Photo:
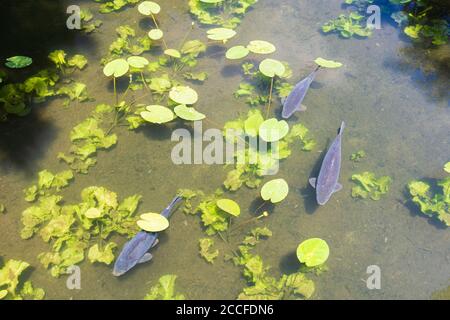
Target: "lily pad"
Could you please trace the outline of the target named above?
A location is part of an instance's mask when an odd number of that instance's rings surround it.
[[[196,91],[191,88],[187,86],[178,86],[174,87],[170,90],[169,95],[170,99],[177,103],[185,105],[190,105],[195,104],[198,100],[198,95]]]
[[[174,108],[174,110],[175,114],[182,119],[190,121],[198,121],[203,119],[207,117],[203,114],[197,111],[193,108],[192,107],[188,107],[185,105],[179,105]]]
[[[94,219],[98,218],[102,216],[102,212],[97,208],[93,207],[94,208],[89,208],[85,213],[84,215],[88,218],[90,219]]]
[[[207,38],[211,40],[220,41],[226,41],[230,39],[236,35],[236,31],[226,28],[212,28],[214,29],[207,30]]]
[[[284,65],[280,61],[273,59],[265,59],[260,63],[259,67],[259,71],[266,76],[271,78],[275,76],[283,76],[286,70]]]
[[[219,199],[216,203],[219,208],[224,211],[236,217],[240,215],[240,208],[238,204],[234,201],[230,199]]]
[[[314,62],[318,65],[325,68],[338,68],[342,66],[343,65],[342,63],[330,60],[327,60],[323,58],[320,57],[314,60]]]
[[[8,61],[4,64],[9,68],[18,69],[27,67],[27,66],[31,65],[33,61],[32,58],[25,56],[15,56],[5,59]]]
[[[148,34],[149,38],[153,40],[160,40],[163,36],[164,34],[162,30],[160,29],[153,29],[148,32]]]
[[[267,182],[268,183],[265,183],[261,190],[261,197],[266,201],[270,200],[272,203],[276,203],[280,202],[286,198],[289,192],[289,187],[287,183],[284,179],[280,178],[279,179],[275,179]]]
[[[244,123],[244,127],[245,133],[249,135],[254,137],[258,135],[259,129],[261,125],[264,121],[264,119],[260,112],[257,112],[247,118]]]
[[[138,6],[138,10],[141,14],[149,16],[149,15],[153,14],[157,14],[159,13],[161,9],[159,5],[159,4],[156,3],[151,1],[144,1]]]
[[[131,67],[141,69],[148,65],[149,63],[149,62],[146,58],[138,56],[132,56],[127,59],[128,64],[131,66]]]
[[[145,213],[140,216],[140,220],[137,221],[138,226],[142,229],[149,232],[159,232],[164,230],[168,228],[169,226],[169,220],[162,215],[157,213]]]
[[[128,63],[125,59],[117,59],[112,61],[105,65],[103,72],[107,77],[113,76],[116,78],[120,77],[124,75],[129,71],[129,67],[130,67]]]
[[[273,142],[278,141],[287,135],[289,131],[289,127],[288,123],[284,120],[278,121],[275,117],[270,119],[266,120],[260,125],[259,130],[259,134],[262,139],[267,142]]]
[[[329,247],[325,240],[318,238],[311,238],[302,242],[298,247],[296,252],[298,258],[300,262],[304,263],[308,267],[312,267],[316,266],[321,265],[328,259],[329,255]]]
[[[176,58],[181,58],[181,54],[178,50],[174,49],[167,49],[164,51],[164,55],[165,54],[171,57]]]
[[[168,108],[163,106],[157,105],[151,105],[146,107],[146,111],[142,111],[140,114],[143,119],[148,122],[160,124],[169,122],[173,120],[174,118],[174,114],[171,109]]]
[[[258,54],[270,54],[276,51],[276,47],[272,44],[269,42],[261,40],[252,40],[247,46],[247,48],[252,52]]]
[[[228,49],[226,53],[226,58],[231,60],[235,60],[240,59],[246,57],[249,53],[250,52],[249,49],[241,45],[237,45],[239,46],[235,46]]]

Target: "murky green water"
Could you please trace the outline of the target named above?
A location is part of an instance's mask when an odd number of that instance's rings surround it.
[[[427,299],[450,284],[450,236],[447,230],[425,218],[413,207],[406,205],[405,185],[413,179],[442,177],[442,165],[450,159],[450,116],[448,88],[448,69],[438,69],[427,78],[416,67],[423,62],[416,50],[404,50],[412,46],[388,22],[370,38],[343,40],[333,35],[325,36],[318,31],[322,23],[340,14],[340,1],[261,0],[246,16],[228,47],[257,39],[270,41],[277,46],[276,59],[288,61],[294,71],[292,83],[307,74],[317,56],[328,57],[344,63],[344,68],[320,73],[304,102],[309,109],[298,117],[311,131],[318,143],[314,151],[307,153],[296,149],[288,159],[282,162],[278,176],[286,179],[292,189],[288,196],[261,225],[267,225],[273,232],[273,237],[259,244],[256,250],[272,268],[273,275],[292,272],[298,268],[295,252],[298,242],[311,237],[324,238],[330,246],[329,271],[314,277],[317,288],[314,299]],[[60,98],[36,107],[30,116],[13,120],[0,128],[0,202],[7,207],[7,214],[0,216],[0,255],[4,259],[22,259],[32,264],[33,270],[29,275],[36,286],[45,288],[48,299],[141,299],[162,274],[178,274],[177,289],[193,299],[234,299],[245,284],[239,269],[221,258],[228,248],[217,238],[216,243],[222,255],[213,266],[208,264],[198,255],[198,239],[204,236],[198,217],[184,215],[180,210],[172,217],[170,230],[162,236],[151,263],[138,266],[122,278],[112,277],[112,266],[82,263],[82,290],[67,290],[65,277],[54,279],[38,261],[37,254],[49,248],[38,236],[28,240],[20,240],[20,214],[28,206],[21,191],[35,181],[37,172],[43,169],[57,172],[68,168],[57,160],[56,153],[70,149],[69,132],[101,102],[112,103],[111,87],[104,77],[99,62],[116,36],[114,31],[119,25],[128,24],[144,35],[148,29],[136,9],[131,8],[120,12],[99,16],[104,23],[99,32],[88,36],[78,34],[55,40],[54,44],[18,42],[23,48],[44,55],[55,49],[64,49],[71,54],[80,53],[88,57],[89,67],[74,77],[88,86],[89,93],[96,101],[63,107]],[[179,166],[172,164],[170,153],[174,143],[170,141],[171,130],[145,128],[134,132],[122,128],[116,131],[120,141],[112,150],[98,153],[98,164],[86,175],[77,175],[75,181],[61,193],[67,203],[78,202],[81,189],[93,185],[103,186],[118,193],[120,198],[137,193],[144,197],[138,212],[157,211],[164,208],[179,188],[200,189],[211,192],[221,185],[228,171],[220,165],[210,166],[203,165]],[[238,63],[227,62],[221,53],[200,59],[198,70],[209,72],[209,79],[202,85],[190,84],[201,96],[195,108],[207,114],[209,119],[221,125],[250,109],[245,103],[234,98],[233,94],[242,78]],[[346,121],[341,178],[344,188],[325,205],[316,209],[313,190],[306,185],[342,120]],[[167,41],[174,46],[179,45],[192,20],[185,0],[160,1],[162,9],[159,19]],[[351,174],[363,171],[392,176],[394,182],[389,193],[379,201],[357,201],[351,197]],[[243,219],[250,217],[250,208],[260,191],[243,188],[232,195],[243,208]],[[382,282],[380,290],[368,290],[366,286],[366,268],[370,265],[381,266]],[[360,164],[349,161],[350,154],[363,148],[368,155]],[[22,48],[9,43],[1,54],[3,58]],[[196,28],[190,37],[204,39],[204,29]],[[95,9],[97,4],[84,0],[83,5]],[[245,229],[233,240],[237,244],[245,233]],[[116,238],[121,246],[126,239]]]

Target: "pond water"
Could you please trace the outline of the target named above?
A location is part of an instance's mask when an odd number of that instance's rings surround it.
[[[200,94],[196,109],[206,114],[210,121],[203,123],[204,128],[222,127],[226,122],[246,113],[250,107],[232,95],[243,78],[239,62],[226,60],[223,48],[259,39],[270,41],[278,48],[272,57],[289,63],[294,73],[288,82],[295,83],[310,72],[319,56],[343,62],[343,68],[319,73],[304,102],[308,110],[289,120],[289,124],[304,123],[318,144],[310,153],[294,147],[291,157],[282,161],[277,178],[285,178],[291,188],[288,197],[274,208],[269,216],[257,223],[272,230],[273,236],[257,245],[255,250],[271,268],[272,276],[295,272],[299,266],[295,251],[299,243],[307,238],[318,237],[326,240],[330,248],[327,272],[311,276],[316,285],[315,299],[427,299],[450,284],[450,234],[442,225],[422,215],[417,208],[409,203],[406,186],[412,179],[443,178],[442,165],[450,160],[450,121],[448,69],[440,65],[425,75],[418,66],[431,62],[388,21],[368,39],[343,39],[319,32],[322,24],[342,13],[341,1],[260,0],[246,15],[237,29],[237,35],[224,46],[212,47],[199,60],[198,69],[210,75],[204,84],[188,83]],[[86,84],[93,101],[63,106],[62,99],[52,99],[35,107],[29,116],[11,119],[0,127],[0,201],[8,210],[0,218],[0,255],[4,260],[17,259],[29,262],[33,268],[26,276],[37,286],[45,288],[47,299],[141,299],[163,274],[177,274],[177,290],[192,299],[235,299],[246,283],[239,268],[222,258],[229,248],[217,237],[213,237],[221,255],[212,266],[199,256],[198,239],[206,237],[199,218],[176,211],[172,217],[170,229],[164,233],[158,246],[153,249],[154,259],[119,278],[112,276],[112,265],[81,263],[81,290],[67,290],[65,276],[53,278],[36,257],[50,247],[37,236],[25,241],[20,238],[21,212],[29,206],[21,191],[36,181],[38,171],[45,169],[55,172],[68,169],[66,165],[58,161],[57,154],[70,149],[69,135],[72,128],[86,118],[98,103],[113,103],[111,80],[104,78],[100,61],[116,37],[115,28],[126,23],[145,36],[149,25],[133,6],[116,13],[98,14],[98,3],[82,0],[81,5],[89,8],[104,22],[99,31],[88,35],[74,31],[63,30],[65,22],[47,27],[41,19],[42,29],[56,35],[27,41],[9,41],[1,55],[2,59],[17,53],[40,56],[56,49],[85,55],[90,63],[86,69],[73,75],[76,80]],[[210,192],[221,186],[229,169],[221,165],[174,165],[170,157],[174,143],[170,139],[174,125],[165,126],[146,126],[133,132],[122,126],[117,128],[118,142],[114,148],[97,153],[98,163],[85,175],[77,174],[74,181],[60,193],[67,203],[79,203],[81,189],[91,185],[103,186],[117,193],[121,199],[135,193],[143,196],[138,212],[161,211],[180,188],[199,189]],[[316,207],[314,190],[308,186],[308,178],[316,173],[324,152],[334,138],[341,121],[347,123],[343,138],[341,182],[344,189],[335,194],[325,206]],[[193,21],[186,0],[159,0],[162,9],[158,19],[169,46],[178,47]],[[370,170],[378,176],[389,175],[393,180],[390,191],[378,201],[351,198],[352,174]],[[244,187],[229,196],[241,205],[241,221],[251,218],[260,190]],[[366,268],[375,264],[381,268],[381,290],[368,290]],[[368,155],[358,164],[349,160],[351,154],[363,148]],[[195,27],[188,38],[205,40],[205,27]],[[230,240],[236,246],[248,231],[248,226]],[[36,15],[35,8],[26,7],[15,16]],[[64,12],[69,4],[60,1],[59,18],[66,19]],[[275,115],[279,115],[281,102],[274,98]],[[46,60],[37,58],[35,68],[43,67]],[[121,246],[127,239],[118,236],[115,241]],[[133,92],[129,97],[139,97],[143,92]],[[53,21],[52,11],[42,10]],[[153,54],[143,53],[151,61]]]

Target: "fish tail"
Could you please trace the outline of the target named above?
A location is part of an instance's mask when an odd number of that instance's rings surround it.
[[[341,125],[338,131],[338,134],[342,134],[345,127],[345,123],[346,122],[342,121]]]
[[[176,195],[168,206],[169,209],[171,209],[183,199],[183,197],[179,195],[177,195],[177,197]]]

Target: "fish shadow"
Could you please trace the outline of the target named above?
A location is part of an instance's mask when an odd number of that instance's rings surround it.
[[[291,274],[297,272],[301,266],[299,262],[295,251],[292,251],[281,258],[279,263],[279,267],[280,271],[284,274]]]
[[[264,201],[261,197],[258,197],[258,198],[252,201],[249,207],[249,209],[250,215],[255,217],[261,215],[263,211],[267,211],[270,215],[274,212],[275,206],[274,204],[268,201]]]

